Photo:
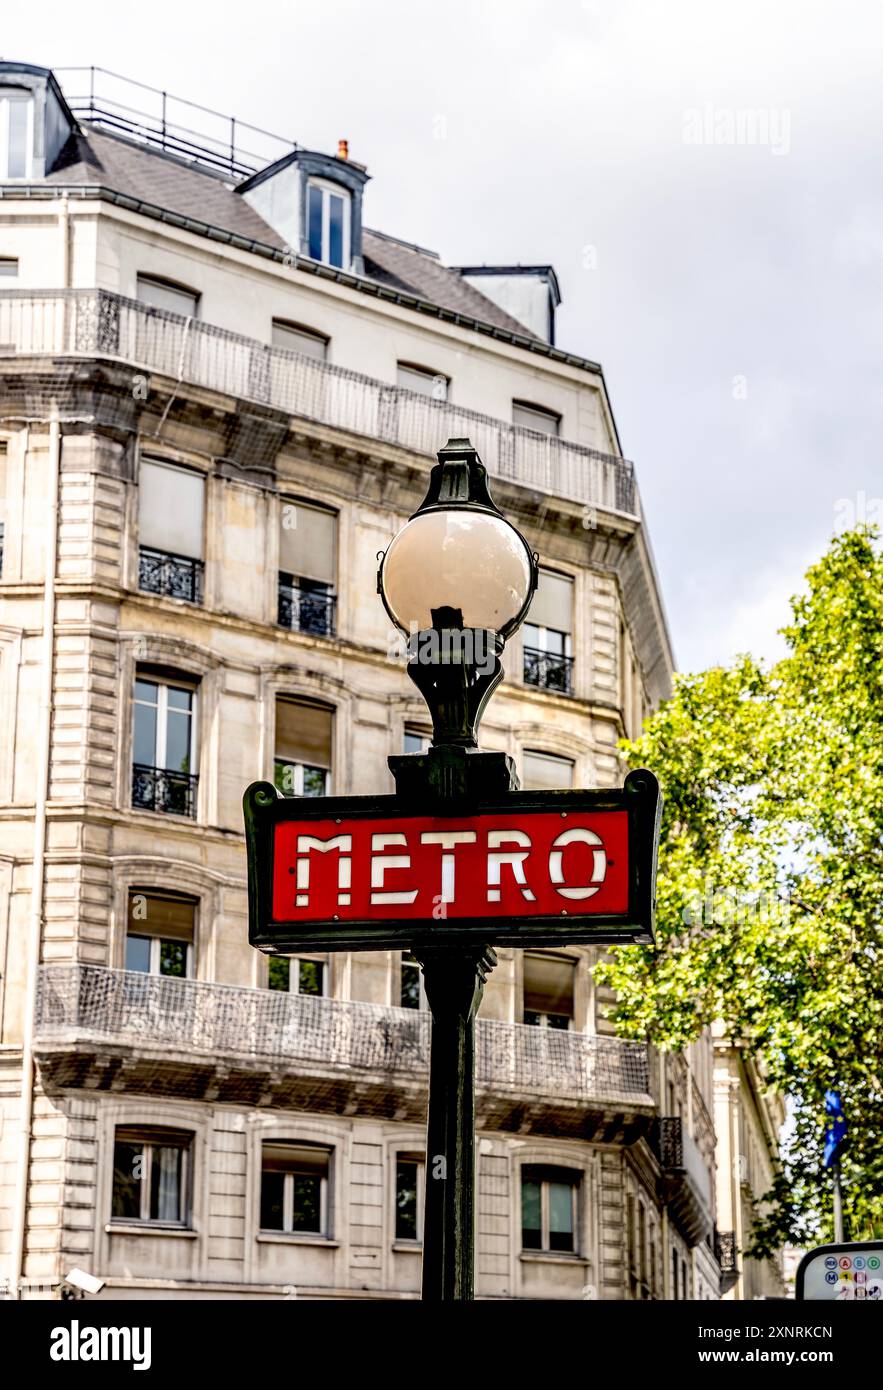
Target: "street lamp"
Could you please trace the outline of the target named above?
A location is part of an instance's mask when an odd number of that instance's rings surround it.
[[[451,439],[438,455],[425,498],[379,560],[378,589],[390,619],[408,638],[408,673],[429,707],[433,723],[432,755],[418,765],[411,757],[390,760],[400,793],[450,797],[509,790],[516,785],[511,761],[501,754],[477,755],[477,733],[482,714],[503,673],[500,658],[506,641],[524,620],[537,584],[538,563],[522,534],[499,512],[489,493],[487,471],[468,439]]]
[[[538,581],[538,559],[518,530],[499,512],[490,495],[486,469],[468,439],[451,439],[438,455],[424,500],[380,558],[377,586],[390,619],[408,638],[408,674],[426,701],[433,720],[433,743],[426,754],[393,756],[389,760],[400,800],[451,814],[518,789],[513,761],[506,753],[479,753],[477,735],[481,716],[503,673],[500,658],[506,641],[524,620]],[[421,965],[432,1021],[423,1244],[423,1300],[464,1300],[473,1298],[475,1150],[475,1018],[487,977],[498,959],[490,945],[457,946],[441,932],[435,941],[413,946]]]

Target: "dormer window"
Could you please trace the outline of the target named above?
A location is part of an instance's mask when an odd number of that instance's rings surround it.
[[[21,179],[32,177],[32,168],[34,103],[30,93],[8,89],[0,89],[0,180]]]
[[[308,254],[311,258],[342,269],[348,269],[350,261],[350,194],[340,186],[324,180],[311,179],[308,184],[307,228],[308,242]]]

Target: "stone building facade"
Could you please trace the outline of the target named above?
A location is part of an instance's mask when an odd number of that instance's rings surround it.
[[[0,1271],[13,1291],[55,1290],[73,1265],[93,1272],[111,1297],[413,1298],[418,1293],[429,1021],[415,964],[385,951],[273,963],[247,946],[242,789],[262,776],[294,795],[392,791],[387,756],[422,746],[427,713],[405,674],[375,587],[377,557],[422,497],[434,453],[451,436],[470,437],[490,470],[496,501],[539,552],[544,576],[526,626],[506,650],[506,677],[483,720],[483,746],[512,753],[525,786],[610,785],[622,780],[616,745],[669,690],[670,645],[633,470],[623,458],[601,367],[553,345],[558,286],[550,266],[450,269],[435,254],[362,226],[368,172],[348,157],[290,149],[261,169],[160,126],[66,99],[49,70],[0,62],[3,197],[0,206],[0,1030]],[[613,1038],[588,947],[559,952],[501,952],[479,1018],[477,1291],[480,1298],[717,1298],[720,1274],[714,1235],[714,1133],[710,1038],[674,1057]]]

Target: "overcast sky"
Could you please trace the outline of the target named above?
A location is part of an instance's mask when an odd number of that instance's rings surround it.
[[[883,491],[881,462],[883,307],[883,15],[870,1],[743,0],[736,6],[697,0],[452,0],[432,5],[413,0],[211,3],[161,0],[127,6],[45,0],[38,7],[6,7],[1,56],[48,66],[99,64],[330,152],[342,135],[373,176],[366,195],[366,223],[437,250],[448,263],[553,262],[562,286],[558,342],[604,364],[624,451],[636,463],[680,668],[691,669],[730,659],[740,649],[775,656],[789,596],[842,517],[875,511]]]

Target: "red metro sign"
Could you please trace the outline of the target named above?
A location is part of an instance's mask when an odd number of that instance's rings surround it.
[[[404,804],[399,797],[281,799],[269,783],[252,784],[244,799],[249,861],[250,942],[263,950],[404,948],[418,943],[468,941],[507,945],[652,940],[653,894],[660,799],[655,777],[643,771],[630,774],[622,790],[510,794],[499,803],[430,815]]]

